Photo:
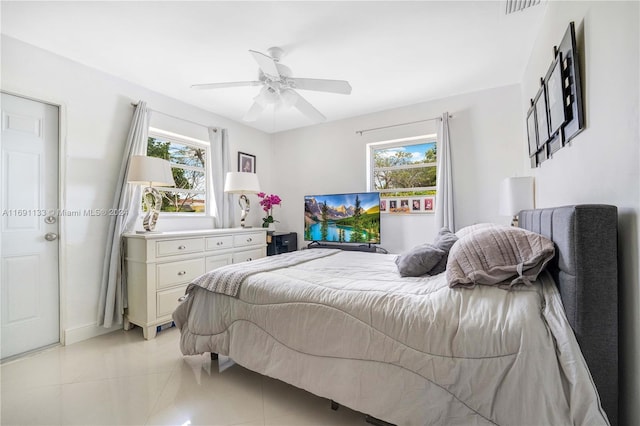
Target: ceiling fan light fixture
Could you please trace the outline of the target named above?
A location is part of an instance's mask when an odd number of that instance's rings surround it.
[[[297,97],[295,93],[292,89],[284,89],[280,91],[280,94],[283,106],[287,108],[293,107],[297,101]]]
[[[273,88],[271,86],[265,85],[260,91],[258,95],[253,98],[256,103],[263,107],[274,104],[278,102],[279,98],[278,92]]]
[[[252,50],[248,50],[259,66],[257,81],[248,81],[219,83],[197,84],[190,87],[203,90],[232,87],[263,85],[260,91],[253,99],[253,103],[243,118],[244,121],[255,121],[260,113],[266,108],[272,106],[275,110],[294,107],[305,116],[315,122],[323,122],[327,118],[294,89],[298,89],[349,95],[352,89],[348,81],[342,80],[299,78],[292,77],[291,69],[279,62],[283,54],[283,49],[276,47],[271,47],[268,55]]]

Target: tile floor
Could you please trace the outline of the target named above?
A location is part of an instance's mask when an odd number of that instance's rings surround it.
[[[274,379],[268,378],[235,365],[221,372],[217,361],[211,361],[209,355],[183,357],[179,349],[179,331],[175,328],[164,330],[154,340],[144,341],[139,327],[128,332],[119,331],[65,347],[56,347],[2,364],[0,368],[0,424],[5,425],[254,425],[366,425],[364,415],[341,406],[337,411],[331,410],[329,401]]]

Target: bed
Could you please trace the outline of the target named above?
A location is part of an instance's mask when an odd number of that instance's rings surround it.
[[[614,206],[580,205],[520,212],[520,227],[544,236],[553,242],[555,254],[533,283],[517,284],[506,290],[501,286],[478,285],[473,288],[449,288],[448,272],[430,276],[400,278],[394,255],[320,249],[287,253],[237,267],[226,267],[210,272],[188,287],[187,296],[174,313],[174,320],[181,331],[180,347],[184,355],[211,353],[227,355],[242,366],[286,382],[389,423],[400,425],[446,424],[455,425],[617,424],[617,212]]]

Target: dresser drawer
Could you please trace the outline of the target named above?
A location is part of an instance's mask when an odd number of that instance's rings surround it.
[[[187,239],[181,239],[160,241],[156,242],[156,249],[157,257],[170,256],[183,254],[200,252],[204,251],[204,238],[189,238]]]
[[[175,309],[179,303],[178,299],[184,295],[187,286],[182,286],[177,288],[172,289],[158,292],[157,295],[156,316],[159,317],[172,314]]]
[[[248,233],[234,236],[234,246],[239,247],[260,244],[266,244],[266,232],[251,232],[253,233]]]
[[[248,250],[236,253],[233,254],[233,263],[237,263],[247,261],[258,259],[264,257],[263,249],[254,249],[252,250]]]
[[[206,238],[206,250],[216,250],[229,249],[233,247],[234,240],[232,235],[226,235],[220,236],[210,237]]]
[[[157,288],[160,289],[190,282],[194,279],[203,274],[205,265],[204,258],[195,259],[175,262],[170,262],[157,265]]]
[[[233,258],[231,253],[228,254],[212,256],[206,256],[206,272],[208,272],[219,267],[231,264],[233,262]]]

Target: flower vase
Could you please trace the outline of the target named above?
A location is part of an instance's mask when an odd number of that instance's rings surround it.
[[[270,223],[269,224],[267,228],[269,232],[275,232],[276,228],[275,225],[276,224],[272,222]]]

